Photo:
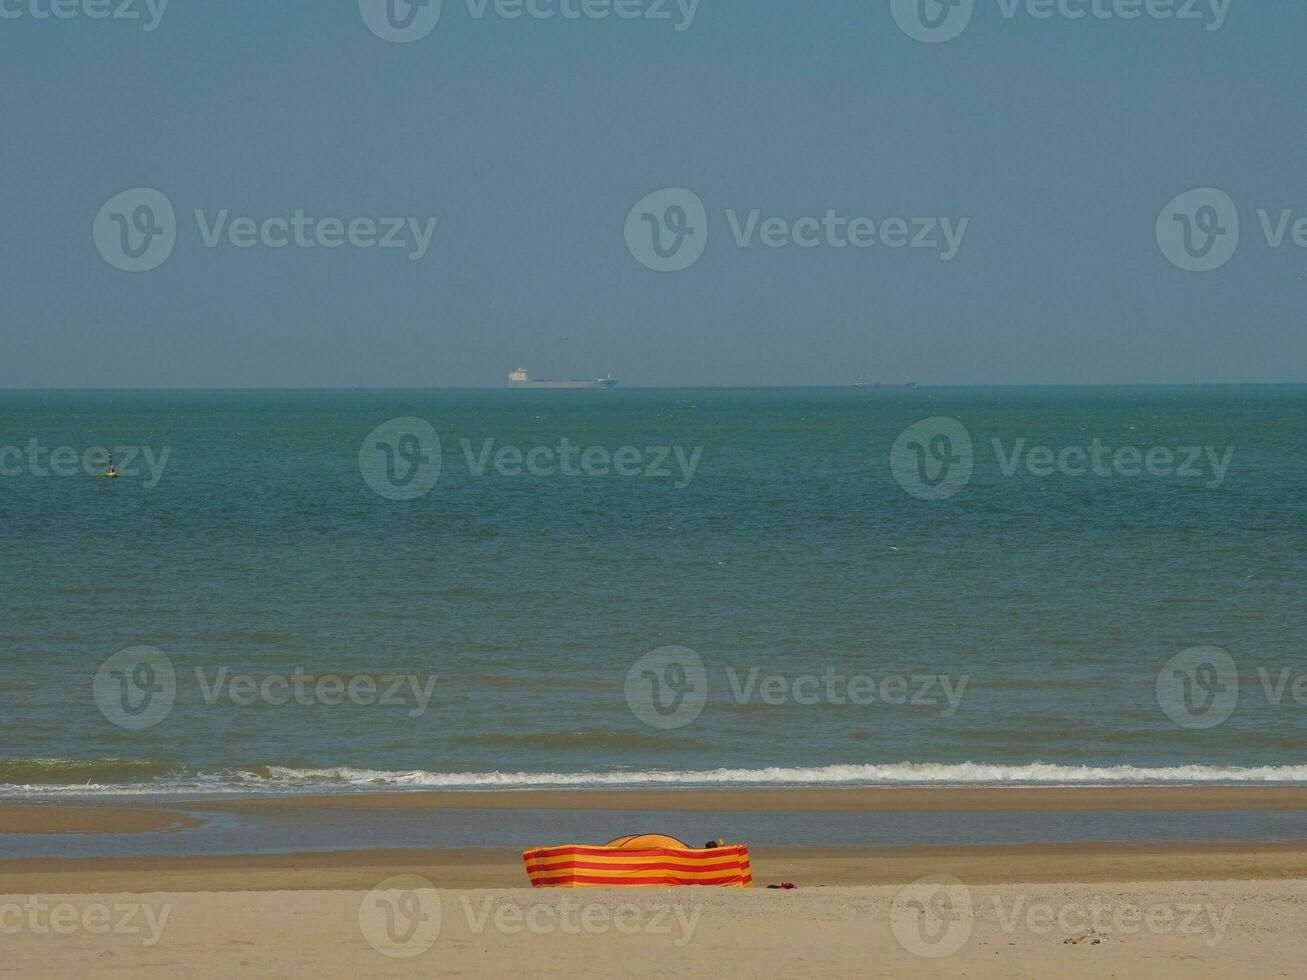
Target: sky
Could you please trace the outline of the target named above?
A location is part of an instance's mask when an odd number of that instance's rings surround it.
[[[1307,351],[1307,121],[1302,59],[1307,4],[1240,0],[790,0],[451,0],[413,7],[404,0],[0,0],[0,387],[496,387],[517,366],[540,376],[613,376],[637,386],[846,384],[858,377],[936,385],[1307,382]]]

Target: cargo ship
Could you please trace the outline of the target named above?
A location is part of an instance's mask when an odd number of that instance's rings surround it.
[[[852,387],[863,389],[915,389],[921,386],[914,382],[902,383],[892,383],[868,382],[860,378],[853,383]]]
[[[509,388],[550,389],[610,389],[616,387],[618,382],[610,373],[607,378],[597,379],[573,379],[565,380],[543,379],[532,379],[525,368],[520,368],[508,375],[507,383]]]

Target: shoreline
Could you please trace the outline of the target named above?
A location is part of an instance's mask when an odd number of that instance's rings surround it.
[[[1307,841],[1285,843],[1193,844],[1042,844],[872,848],[864,847],[751,847],[755,891],[778,881],[795,881],[801,888],[902,885],[928,875],[949,875],[973,884],[1123,883],[1197,881],[1274,881],[1307,879]],[[227,855],[7,859],[0,861],[0,892],[45,894],[274,891],[367,890],[393,875],[418,874],[442,889],[530,889],[520,850],[498,848],[378,849]]]
[[[1307,809],[1307,786],[1204,786],[1046,787],[922,787],[918,786],[834,787],[567,789],[419,791],[236,797],[187,801],[187,808],[235,811],[279,806],[336,807],[359,809],[451,809],[654,810],[696,812],[939,812],[1143,810],[1191,811]]]
[[[719,813],[825,813],[1172,812],[1177,813],[1307,811],[1307,786],[1133,786],[1123,787],[893,787],[674,789],[625,789],[363,792],[344,794],[159,797],[154,798],[0,799],[0,835],[46,834],[167,833],[203,825],[205,814],[237,816],[328,809],[371,811],[523,810]]]

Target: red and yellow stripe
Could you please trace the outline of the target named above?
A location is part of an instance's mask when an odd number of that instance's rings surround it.
[[[702,850],[680,849],[663,847],[631,850],[612,847],[570,845],[550,848],[533,848],[522,853],[532,887],[654,886],[695,885],[749,887],[752,881],[747,845],[732,845]]]

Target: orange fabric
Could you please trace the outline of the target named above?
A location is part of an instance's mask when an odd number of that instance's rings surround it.
[[[729,845],[718,848],[698,850],[683,847],[632,847],[624,846],[604,846],[570,845],[548,848],[535,848],[522,852],[526,870],[533,887],[640,886],[698,885],[749,887],[752,883],[748,850],[746,845]],[[638,837],[618,839],[627,842],[644,839]]]

